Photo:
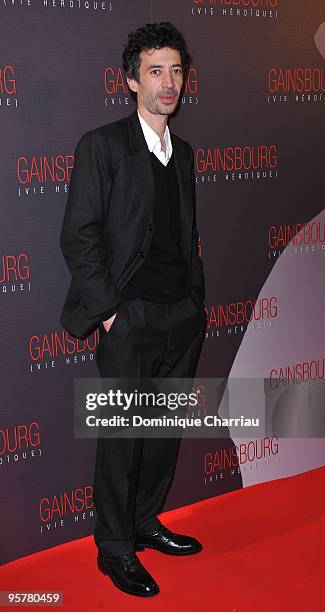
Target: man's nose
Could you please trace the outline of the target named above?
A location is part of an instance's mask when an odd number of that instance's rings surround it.
[[[167,72],[164,76],[162,84],[164,87],[173,88],[174,86],[174,80],[172,75],[168,73]]]

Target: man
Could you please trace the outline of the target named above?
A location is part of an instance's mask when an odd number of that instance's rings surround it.
[[[62,325],[74,336],[84,338],[99,326],[100,339],[96,349],[96,363],[101,377],[162,377],[189,378],[194,376],[205,333],[204,296],[204,279],[201,260],[198,254],[198,233],[195,217],[195,184],[192,146],[168,130],[167,117],[175,111],[181,92],[185,70],[190,59],[182,36],[169,21],[147,25],[130,34],[123,53],[123,66],[129,87],[137,98],[137,108],[130,116],[88,132],[78,141],[60,242],[72,279],[61,318]],[[149,596],[159,593],[159,586],[137,557],[136,551],[151,548],[173,555],[186,555],[199,552],[203,547],[195,538],[171,532],[157,519],[172,479],[180,440],[176,438],[116,438],[98,438],[94,483],[94,499],[97,515],[94,537],[98,550],[98,566],[120,589],[134,595]]]

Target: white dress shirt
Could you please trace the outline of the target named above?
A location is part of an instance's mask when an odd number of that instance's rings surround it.
[[[166,155],[161,146],[161,142],[160,138],[157,133],[153,130],[143,118],[137,110],[139,119],[143,132],[146,141],[150,152],[153,152],[163,165],[167,166],[169,160],[172,154],[172,144],[169,129],[167,123],[165,130],[163,139],[166,147]]]

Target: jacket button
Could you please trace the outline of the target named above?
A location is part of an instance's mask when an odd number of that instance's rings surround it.
[[[134,283],[134,279],[130,279],[128,282],[129,284],[133,284]]]
[[[138,253],[138,254],[142,259],[144,256],[144,251],[142,250],[141,249]]]
[[[151,232],[154,228],[154,225],[152,224],[148,224],[148,228]]]

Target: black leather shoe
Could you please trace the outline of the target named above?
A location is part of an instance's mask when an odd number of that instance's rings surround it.
[[[149,548],[155,549],[167,554],[176,555],[188,555],[197,553],[202,550],[202,545],[199,541],[192,537],[174,533],[166,528],[163,524],[158,529],[150,533],[138,534],[135,549],[139,551]]]
[[[98,551],[97,564],[99,569],[104,575],[108,575],[116,586],[123,591],[133,595],[148,597],[159,593],[159,587],[153,578],[140,562],[135,552],[127,553],[117,556],[109,556]]]

